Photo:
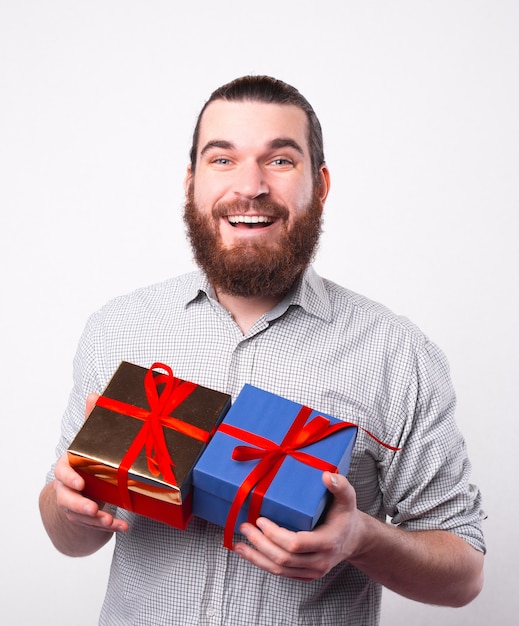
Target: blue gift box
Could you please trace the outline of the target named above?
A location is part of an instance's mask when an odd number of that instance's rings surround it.
[[[259,464],[269,462],[261,459],[233,460],[233,453],[237,447],[245,447],[254,455],[254,451],[265,450],[261,444],[261,438],[268,440],[269,448],[280,450],[278,446],[286,439],[288,431],[294,432],[295,421],[304,424],[306,430],[319,422],[324,431],[322,439],[298,448],[296,452],[281,455],[275,475],[264,494],[261,505],[261,515],[291,530],[311,530],[316,525],[325,509],[330,495],[322,481],[323,465],[329,464],[342,474],[347,475],[357,430],[353,424],[348,427],[340,420],[253,386],[246,384],[240,393],[196,464],[193,473],[193,514],[224,527],[228,522],[229,512],[240,488],[249,475]],[[237,515],[236,526],[247,519],[251,497],[250,493]]]

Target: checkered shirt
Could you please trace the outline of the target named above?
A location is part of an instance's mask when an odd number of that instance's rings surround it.
[[[74,362],[74,384],[63,420],[57,456],[64,452],[83,422],[86,395],[93,391],[101,393],[122,359],[146,367],[157,361],[169,364],[178,377],[236,396],[246,382],[368,429],[381,440],[402,449],[396,453],[386,449],[359,430],[348,476],[357,493],[359,509],[409,530],[444,529],[457,534],[483,552],[481,497],[477,488],[469,483],[470,466],[463,438],[454,422],[455,398],[446,361],[440,350],[412,323],[376,303],[320,277],[310,266],[293,291],[244,335],[230,315],[217,301],[203,274],[195,272],[116,298],[90,317],[80,341]],[[304,583],[267,574],[223,547],[222,528],[195,518],[184,532],[120,509],[117,514],[130,522],[129,532],[117,534],[107,592],[100,618],[101,625],[289,626],[293,625],[366,626],[379,624],[381,586],[345,561],[319,580]],[[53,467],[46,478],[53,479]]]

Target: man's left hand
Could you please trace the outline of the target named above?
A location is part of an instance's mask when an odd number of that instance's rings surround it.
[[[257,520],[256,525],[245,523],[240,526],[240,530],[252,545],[241,542],[236,544],[235,551],[242,557],[259,567],[273,574],[307,582],[323,577],[336,565],[347,558],[354,552],[359,540],[362,514],[356,509],[356,492],[344,476],[325,472],[323,476],[323,482],[334,498],[323,523],[311,531],[293,532],[279,526],[270,520],[262,517]]]

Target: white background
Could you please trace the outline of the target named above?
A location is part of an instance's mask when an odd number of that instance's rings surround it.
[[[385,592],[382,624],[513,625],[519,620],[516,457],[518,359],[517,302],[519,179],[519,4],[514,0],[322,0],[248,1],[0,0],[0,265],[2,274],[1,401],[2,406],[1,577],[0,623],[10,626],[42,624],[85,626],[95,624],[105,588],[111,549],[85,559],[72,560],[55,553],[40,524],[37,499],[58,438],[59,424],[71,383],[71,361],[87,316],[110,297],[193,268],[181,218],[182,184],[196,114],[212,89],[244,73],[268,73],[296,85],[313,104],[322,122],[333,187],[326,208],[325,232],[316,265],[323,274],[410,317],[447,353],[459,398],[458,422],[466,435],[473,464],[473,479],[484,492],[488,549],[485,590],[470,606],[457,610],[423,606]]]

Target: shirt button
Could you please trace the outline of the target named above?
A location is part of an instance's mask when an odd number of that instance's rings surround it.
[[[206,611],[206,613],[207,617],[211,618],[215,616],[217,612],[216,608],[213,606],[209,606]]]

